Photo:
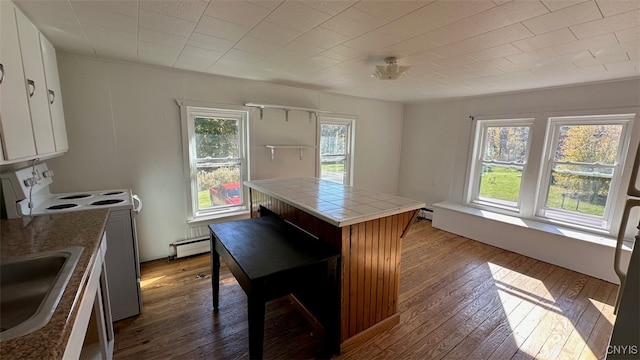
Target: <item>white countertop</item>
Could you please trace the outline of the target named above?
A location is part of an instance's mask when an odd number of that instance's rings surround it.
[[[396,196],[336,183],[316,178],[283,178],[251,181],[245,181],[244,185],[257,190],[303,210],[337,227],[341,227],[418,209],[425,207],[425,203]]]

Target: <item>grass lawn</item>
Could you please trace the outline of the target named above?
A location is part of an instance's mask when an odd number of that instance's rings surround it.
[[[322,171],[343,173],[344,171],[344,162],[339,162],[341,163],[327,163],[321,164]]]
[[[547,203],[549,207],[559,209],[563,209],[571,211],[577,211],[581,213],[601,216],[604,215],[604,206],[596,204],[590,204],[587,200],[583,199],[580,200],[579,205],[577,199],[573,199],[566,197],[564,202],[564,206],[562,208],[562,193],[565,192],[563,188],[558,186],[551,186],[550,192]]]
[[[198,196],[198,205],[199,209],[203,209],[208,208],[212,206],[209,194],[209,190],[202,190],[204,191],[199,191]]]
[[[499,168],[492,168],[492,172],[486,172],[482,174],[480,186],[480,196],[512,202],[517,202],[518,198],[521,179],[521,172],[515,169]]]
[[[521,172],[515,169],[494,167],[491,172],[487,172],[482,175],[480,187],[480,196],[495,199],[513,202],[517,202],[518,194],[521,181]],[[552,185],[550,189],[547,204],[548,208],[563,209],[569,211],[576,211],[577,199],[566,198],[562,207],[562,195],[567,190],[557,185]],[[580,202],[577,211],[581,213],[602,216],[604,212],[604,208],[602,205],[592,204],[583,199]]]

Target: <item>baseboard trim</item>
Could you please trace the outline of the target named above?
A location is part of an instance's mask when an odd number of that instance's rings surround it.
[[[340,348],[341,353],[346,352],[355,347],[363,343],[398,324],[400,320],[400,314],[397,313],[379,322],[365,330],[345,340],[341,343]]]

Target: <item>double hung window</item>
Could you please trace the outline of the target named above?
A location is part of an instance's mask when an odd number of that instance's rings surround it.
[[[523,172],[527,163],[529,144],[529,134],[533,119],[514,119],[510,120],[478,120],[476,140],[476,147],[474,153],[471,202],[499,207],[517,211],[519,207],[519,202]]]
[[[187,106],[183,113],[183,131],[186,127],[188,147],[184,150],[188,153],[188,170],[190,183],[189,194],[190,211],[192,220],[203,218],[230,215],[247,210],[247,198],[242,184],[247,178],[247,126],[248,112],[243,110],[221,109]]]
[[[477,120],[475,124],[474,141],[471,155],[466,200],[471,205],[519,216],[586,229],[611,232],[611,225],[616,214],[615,199],[619,191],[624,161],[628,152],[630,137],[629,130],[636,114],[619,114],[591,116],[533,117],[529,119],[493,120]]]
[[[347,185],[351,185],[352,161],[352,140],[354,119],[322,116],[319,122],[319,177],[323,179]]]
[[[548,147],[545,152],[538,210],[538,215],[545,218],[596,228],[607,228],[611,220],[612,207],[614,202],[611,195],[615,194],[620,182],[621,165],[624,161],[624,152],[627,128],[630,116],[615,116],[558,117],[549,119],[548,132]]]

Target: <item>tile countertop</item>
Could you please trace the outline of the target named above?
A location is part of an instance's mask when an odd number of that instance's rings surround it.
[[[62,249],[72,246],[80,246],[84,248],[75,269],[50,321],[42,328],[24,336],[0,342],[0,359],[62,359],[75,319],[77,311],[88,277],[88,272],[94,264],[109,212],[105,209],[37,216],[25,226],[22,219],[10,220],[0,220],[0,258],[2,259],[42,252]]]
[[[283,178],[265,180],[245,181],[244,185],[262,192],[303,210],[337,227],[341,227],[418,209],[425,207],[425,203],[396,196],[336,183],[316,178]]]

